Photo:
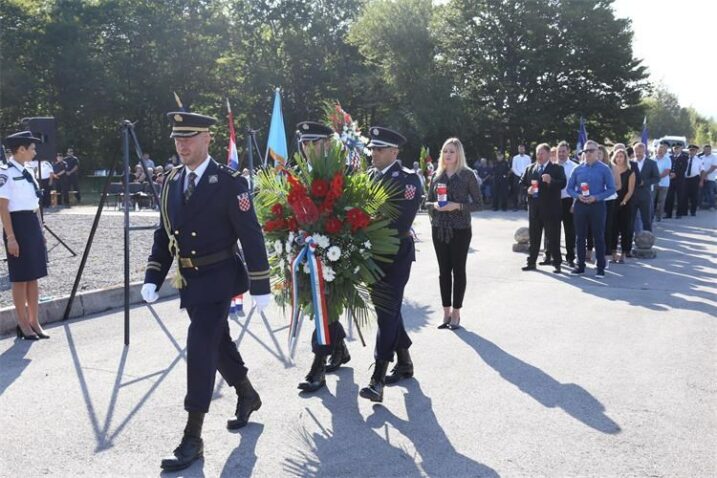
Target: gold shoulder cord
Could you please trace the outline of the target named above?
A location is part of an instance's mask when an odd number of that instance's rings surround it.
[[[180,268],[180,261],[179,248],[176,236],[172,233],[168,210],[169,185],[178,172],[178,169],[173,169],[169,174],[165,181],[168,185],[162,189],[160,200],[163,225],[169,240],[168,248],[170,253],[174,256],[176,264],[176,272],[171,284],[177,289],[180,289],[187,285],[186,279],[182,276]]]

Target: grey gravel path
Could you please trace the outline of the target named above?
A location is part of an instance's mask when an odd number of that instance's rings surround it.
[[[48,268],[48,276],[39,280],[41,301],[63,296],[69,295],[76,275],[92,224],[96,208],[85,206],[75,206],[71,208],[45,212],[45,224],[76,252],[77,256],[73,257],[52,235],[46,232],[49,261]],[[103,213],[90,250],[90,255],[83,273],[78,292],[103,288],[123,284],[124,270],[123,227],[125,221],[121,212],[108,207]],[[147,257],[151,249],[152,231],[130,231],[130,276],[132,281],[142,279]],[[0,263],[0,307],[13,306],[4,248],[0,248],[2,259]],[[131,226],[155,225],[158,223],[158,212],[131,212]]]

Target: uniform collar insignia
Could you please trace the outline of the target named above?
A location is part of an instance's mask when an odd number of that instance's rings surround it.
[[[208,176],[208,183],[210,184],[214,184],[218,182],[218,176],[216,175],[212,175]]]

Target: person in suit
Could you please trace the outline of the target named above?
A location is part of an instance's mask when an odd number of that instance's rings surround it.
[[[349,362],[351,358],[345,342],[346,333],[338,317],[330,317],[329,328],[330,345],[321,345],[318,341],[316,330],[312,333],[311,343],[314,359],[311,367],[303,382],[299,383],[298,388],[304,392],[311,393],[316,391],[325,386],[325,373],[335,371],[343,364]],[[311,169],[311,157],[325,154],[331,146],[331,139],[334,133],[332,129],[320,123],[309,121],[305,121],[297,124],[298,137],[301,153],[308,162],[309,169]],[[329,364],[326,360],[330,355]]]
[[[510,165],[505,159],[504,153],[501,151],[496,151],[496,160],[493,167],[493,183],[494,187],[493,200],[493,210],[496,211],[507,211],[510,182],[511,169]]]
[[[682,194],[678,196],[678,201],[677,216],[686,216],[688,212],[688,203],[690,216],[695,216],[697,208],[699,204],[699,196],[700,188],[703,184],[702,171],[702,158],[698,156],[699,146],[692,144],[688,146],[689,154],[684,174],[683,186],[681,190]]]
[[[665,206],[665,218],[672,218],[675,202],[682,196],[685,183],[684,180],[688,164],[688,156],[683,150],[683,145],[677,142],[673,147],[673,152],[671,158],[671,171],[669,175],[670,179],[670,183],[668,189]],[[678,207],[675,218],[679,219],[682,215]]]
[[[550,145],[543,143],[536,147],[536,161],[525,169],[520,181],[521,186],[527,188],[529,213],[530,248],[527,263],[521,270],[526,271],[535,270],[540,247],[541,239],[545,229],[547,240],[547,246],[550,250],[549,255],[552,260],[555,273],[561,273],[560,228],[562,210],[561,191],[566,185],[567,181],[563,167],[559,164],[550,162]]]
[[[175,259],[178,265],[174,282],[180,293],[180,307],[186,309],[190,320],[187,341],[187,392],[183,403],[188,415],[183,437],[172,458],[163,460],[161,466],[166,472],[185,469],[203,454],[202,425],[211,401],[217,370],[238,395],[235,417],[227,422],[227,428],[236,429],[245,426],[251,413],[261,406],[260,398],[247,377],[247,369],[231,337],[227,319],[232,298],[249,289],[259,312],[268,305],[270,295],[269,268],[263,235],[253,207],[247,183],[237,171],[215,161],[207,152],[211,141],[210,128],[217,119],[198,114],[180,111],[168,113],[176,149],[183,164],[166,172],[160,200],[160,227],[154,232],[154,241],[146,268],[142,296],[148,304],[158,299],[157,293]],[[237,240],[241,243],[245,264],[237,247]]]
[[[415,244],[410,230],[423,198],[420,180],[413,170],[402,167],[401,162],[398,158],[399,149],[407,140],[399,133],[384,127],[372,126],[369,130],[370,141],[367,146],[371,151],[373,167],[369,171],[373,178],[398,192],[398,196],[393,198],[399,214],[390,222],[389,227],[396,230],[400,241],[399,248],[390,263],[379,263],[384,275],[371,289],[371,298],[376,307],[378,319],[378,330],[374,355],[376,361],[373,373],[368,386],[361,389],[360,396],[374,402],[382,402],[384,386],[412,376],[414,372],[413,364],[408,350],[412,343],[406,332],[401,311],[404,288],[409,278],[412,263],[415,259]],[[397,362],[390,375],[386,375],[389,363],[393,361],[395,353]]]
[[[652,231],[652,219],[653,187],[660,182],[660,174],[656,162],[645,155],[646,149],[644,143],[638,142],[633,145],[635,157],[635,162],[639,172],[638,176],[639,180],[636,185],[634,197],[631,204],[633,219],[639,211],[643,230]]]

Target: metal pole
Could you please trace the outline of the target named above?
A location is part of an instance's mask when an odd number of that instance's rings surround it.
[[[68,320],[72,306],[79,284],[87,259],[89,255],[94,236],[99,222],[106,199],[114,170],[114,165],[110,167],[109,175],[107,176],[96,214],[91,229],[75,279],[71,293],[62,320],[64,321]]]
[[[129,128],[132,124],[128,121],[124,121],[122,130],[124,179],[124,276],[124,342],[125,346],[129,346],[130,338],[129,301],[129,207],[130,201],[129,190]]]
[[[252,140],[253,132],[249,127],[247,130],[247,145],[249,172],[250,172],[249,177],[249,187],[250,193],[253,193],[253,176],[254,172],[253,159],[253,147]]]

